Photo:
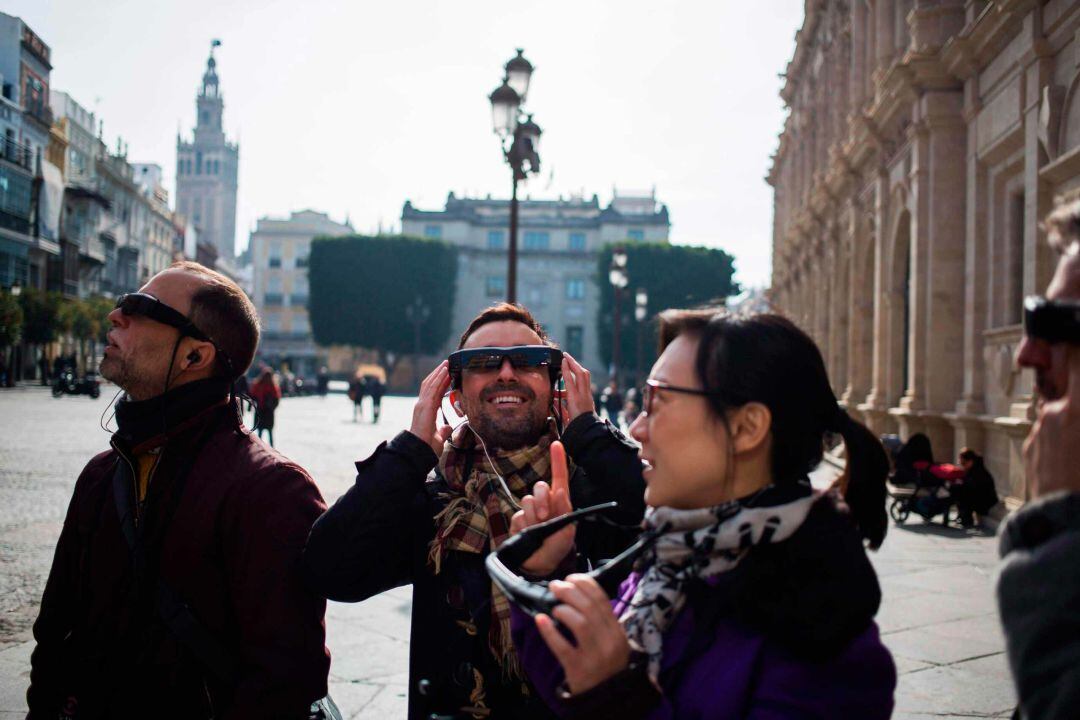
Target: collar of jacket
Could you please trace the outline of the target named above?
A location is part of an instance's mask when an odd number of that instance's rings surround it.
[[[197,424],[212,410],[226,404],[229,391],[229,382],[221,378],[210,378],[184,384],[161,395],[141,401],[123,400],[117,403],[115,415],[118,428],[112,439],[135,454],[142,453],[165,444],[169,439]]]

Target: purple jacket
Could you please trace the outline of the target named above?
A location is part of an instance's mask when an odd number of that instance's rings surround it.
[[[671,718],[680,717],[766,720],[796,718],[855,718],[873,720],[892,716],[896,669],[872,619],[880,599],[876,578],[858,542],[853,546],[836,522],[839,515],[824,508],[810,512],[805,530],[759,556],[747,558],[738,568],[696,588],[664,638],[660,693],[646,677],[643,661],[576,698],[561,700],[558,690],[564,674],[535,628],[532,619],[515,607],[512,616],[514,639],[524,669],[537,692],[561,717]],[[622,585],[613,609],[619,614],[635,592],[640,577],[634,573]],[[839,534],[843,547],[834,552]]]

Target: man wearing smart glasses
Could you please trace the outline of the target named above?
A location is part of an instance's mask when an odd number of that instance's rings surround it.
[[[610,524],[582,524],[574,537],[581,569],[615,555],[634,540],[644,511],[641,466],[634,444],[595,414],[588,371],[550,343],[543,329],[522,306],[503,304],[485,310],[465,329],[457,350],[423,381],[410,428],[357,464],[357,483],[315,523],[305,551],[305,565],[314,588],[332,600],[359,601],[396,586],[413,584],[409,718],[550,717],[550,712],[531,690],[519,667],[509,634],[509,601],[493,586],[484,568],[484,558],[510,534],[511,519],[527,495],[550,496],[579,508],[610,500],[620,504]],[[560,437],[572,462],[568,489],[551,489],[551,448]],[[565,398],[557,397],[560,377],[565,383]],[[556,568],[527,569],[542,575]]]
[[[1028,298],[1025,304],[1024,337],[1017,354],[1017,363],[1035,372],[1036,418],[1023,450],[1031,502],[1008,519],[999,535],[1003,561],[998,581],[997,594],[1006,637],[1007,653],[1020,701],[1017,717],[1051,719],[1075,717],[1080,703],[1080,464],[1076,450],[1080,439],[1080,200],[1059,207],[1046,221],[1050,244],[1059,254],[1056,270],[1044,298]]]
[[[258,320],[250,300],[233,281],[196,263],[183,262],[156,275],[139,292],[121,296],[109,317],[111,326],[100,371],[126,394],[115,406],[116,429],[109,450],[91,459],[76,482],[34,628],[35,640],[27,698],[31,719],[271,717],[309,718],[314,702],[325,696],[329,659],[324,644],[324,601],[305,590],[298,559],[311,524],[326,507],[309,475],[244,429],[230,390],[234,380],[250,366],[258,341]]]

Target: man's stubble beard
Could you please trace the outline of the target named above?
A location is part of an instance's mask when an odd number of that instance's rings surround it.
[[[144,368],[138,367],[136,362],[130,358],[111,356],[106,356],[99,365],[99,372],[102,377],[118,386],[132,399],[146,399],[161,394],[164,389],[164,378],[160,378],[156,385],[146,380],[148,374]]]
[[[519,418],[497,418],[481,409],[470,415],[470,424],[488,446],[493,449],[514,450],[529,446],[535,445],[547,431],[548,412],[540,400],[532,400],[534,406],[529,413]]]

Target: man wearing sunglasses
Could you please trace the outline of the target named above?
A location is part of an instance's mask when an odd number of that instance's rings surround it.
[[[1017,354],[1018,365],[1035,371],[1036,418],[1023,449],[1031,502],[1008,519],[1000,532],[1003,561],[996,589],[1005,632],[1007,653],[1020,701],[1018,718],[1074,718],[1080,705],[1080,468],[1076,447],[1080,436],[1080,200],[1059,207],[1046,221],[1050,244],[1059,254],[1057,266],[1044,298],[1029,298],[1025,303],[1025,335]]]
[[[92,720],[98,718],[307,718],[313,702],[325,696],[329,659],[324,646],[324,601],[305,590],[299,560],[309,527],[326,507],[309,475],[244,429],[230,387],[250,365],[258,342],[258,319],[250,300],[233,281],[196,263],[183,262],[156,275],[139,292],[121,296],[109,317],[111,327],[100,372],[126,393],[114,408],[117,427],[108,449],[91,460],[77,479],[35,625],[28,700],[30,718]]]
[[[484,568],[485,557],[509,535],[511,519],[526,495],[546,497],[551,493],[551,447],[560,434],[573,464],[568,484],[569,499],[577,508],[614,500],[621,506],[613,518],[630,529],[600,524],[579,527],[575,539],[582,570],[613,556],[633,541],[644,512],[642,473],[635,445],[595,414],[588,371],[551,344],[542,328],[521,305],[502,304],[483,311],[466,329],[456,351],[423,381],[410,428],[358,464],[357,483],[315,523],[305,551],[305,564],[314,587],[331,600],[360,601],[391,588],[413,584],[409,701],[410,719],[485,717],[527,719],[551,716],[520,671],[509,633],[509,603],[493,586]],[[555,390],[561,373],[566,385],[566,402],[556,402]],[[455,430],[442,422],[460,416],[468,419]],[[541,576],[557,568],[527,567]]]

